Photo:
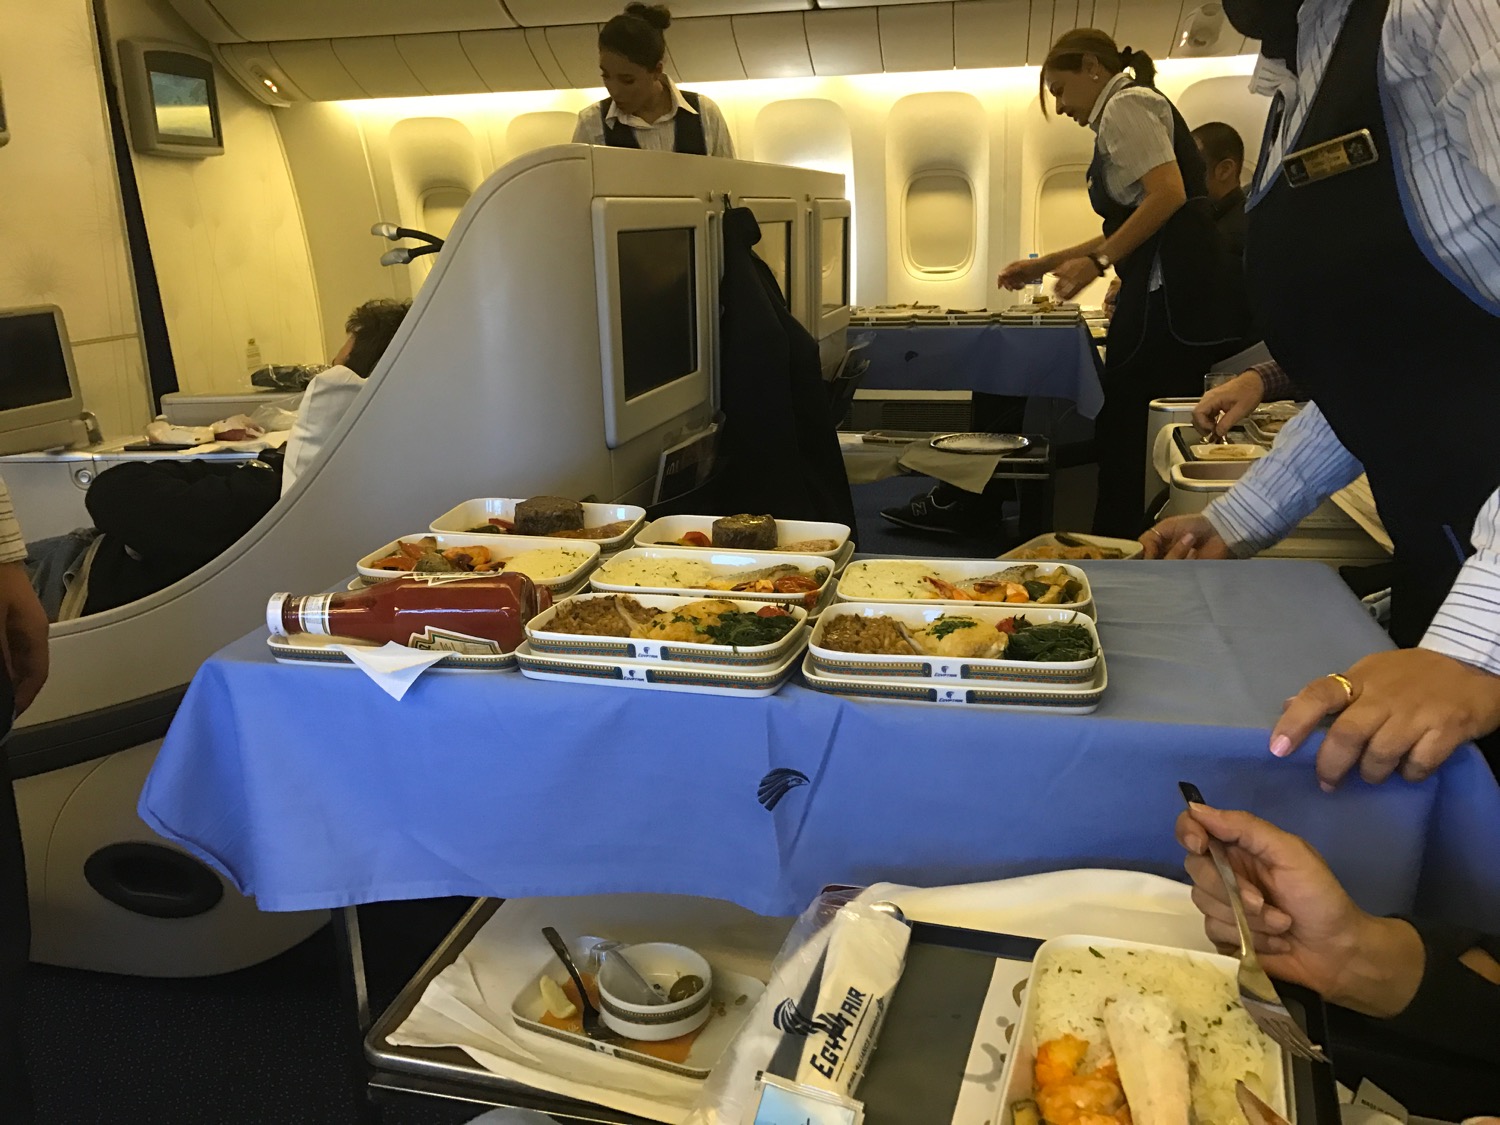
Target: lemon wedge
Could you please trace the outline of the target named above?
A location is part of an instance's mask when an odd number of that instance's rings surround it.
[[[576,1015],[578,1011],[577,1006],[569,999],[560,985],[550,977],[544,975],[540,981],[541,998],[547,1012],[560,1019],[567,1019]]]

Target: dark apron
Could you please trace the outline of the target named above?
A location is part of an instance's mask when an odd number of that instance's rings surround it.
[[[699,95],[694,92],[682,90],[683,99],[694,109],[693,113],[676,112],[674,119],[674,140],[673,151],[688,154],[707,155],[707,146],[701,114]],[[604,130],[605,144],[610,147],[640,148],[634,128],[618,121],[610,122],[607,116],[612,100],[607,98],[598,103]]]
[[[1191,131],[1171,101],[1174,152],[1188,199],[1158,232],[1114,266],[1121,283],[1107,337],[1107,367],[1116,369],[1129,361],[1145,342],[1150,278],[1153,261],[1160,257],[1169,331],[1178,341],[1191,347],[1240,344],[1250,321],[1241,270],[1218,236],[1207,195],[1205,168]],[[1102,220],[1106,239],[1119,230],[1137,209],[1112,198],[1105,188],[1105,157],[1097,140],[1087,178],[1090,203]]]
[[[1500,352],[1500,319],[1477,306],[1429,261],[1412,234],[1385,124],[1377,65],[1387,0],[1354,0],[1301,135],[1286,146],[1291,152],[1362,129],[1370,130],[1378,161],[1293,189],[1279,171],[1271,187],[1250,208],[1246,264],[1255,312],[1270,352],[1318,405],[1342,444],[1364,464],[1381,517],[1395,546],[1391,633],[1398,645],[1417,645],[1473,548],[1468,540],[1478,511],[1500,484],[1500,465],[1488,427],[1500,414],[1500,381],[1494,369]]]

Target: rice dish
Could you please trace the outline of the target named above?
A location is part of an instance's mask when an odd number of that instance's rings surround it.
[[[564,548],[544,548],[521,552],[506,561],[506,570],[522,572],[534,580],[543,582],[559,579],[577,570],[587,562],[589,555],[584,552],[571,551]]]
[[[934,596],[924,577],[932,573],[932,565],[921,562],[898,561],[857,562],[848,567],[840,583],[840,595],[847,598],[882,600],[929,599]]]
[[[671,558],[634,557],[613,559],[596,572],[596,580],[613,585],[658,588],[674,588],[705,587],[713,572],[707,563],[687,559]]]
[[[1103,1020],[1105,1000],[1126,989],[1169,998],[1184,1022],[1191,1076],[1191,1094],[1197,1125],[1240,1125],[1242,1118],[1235,1097],[1235,1082],[1240,1079],[1275,1108],[1279,1100],[1279,1052],[1254,1024],[1239,1001],[1234,978],[1211,965],[1164,953],[1111,948],[1107,945],[1056,950],[1038,970],[1032,1000],[1036,1016],[1034,1046],[1070,1033],[1091,1043],[1088,1063],[1095,1066],[1108,1050]]]

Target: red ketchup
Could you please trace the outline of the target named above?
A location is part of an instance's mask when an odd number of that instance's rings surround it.
[[[285,593],[273,594],[267,607],[267,625],[273,635],[289,636],[301,633],[467,652],[511,652],[525,639],[524,624],[551,604],[550,591],[519,572],[459,578],[409,575],[381,582],[357,592],[297,596]]]

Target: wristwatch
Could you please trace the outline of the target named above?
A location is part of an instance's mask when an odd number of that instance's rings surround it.
[[[1112,263],[1110,257],[1105,253],[1099,251],[1087,255],[1099,271],[1101,277],[1107,273]]]

